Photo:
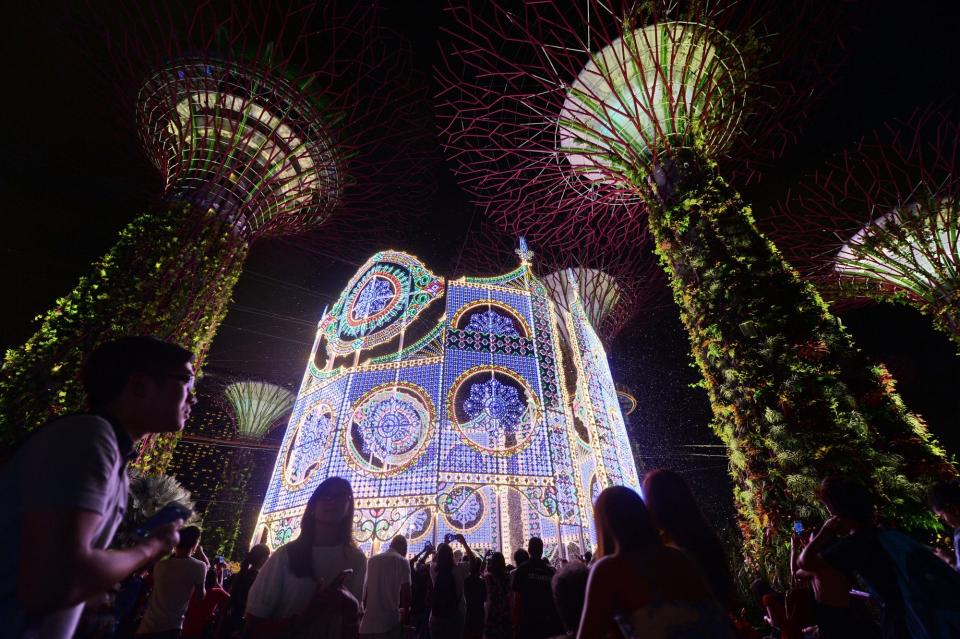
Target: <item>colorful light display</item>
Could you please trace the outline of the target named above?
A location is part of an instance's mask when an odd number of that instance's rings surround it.
[[[956,472],[917,417],[905,409],[889,374],[863,357],[814,289],[804,282],[756,227],[752,211],[729,180],[750,178],[755,161],[777,156],[791,136],[789,125],[829,77],[809,45],[811,33],[832,33],[840,3],[794,3],[787,13],[777,3],[722,0],[620,4],[601,0],[527,3],[521,11],[495,0],[481,4],[451,1],[451,25],[438,78],[443,87],[439,109],[447,148],[461,182],[497,224],[573,254],[585,243],[611,257],[650,236],[675,298],[713,410],[712,430],[727,445],[746,562],[771,578],[788,578],[790,527],[799,512],[827,516],[816,498],[815,485],[828,472],[868,478],[885,516],[910,529],[936,525],[921,499],[926,485]]]
[[[848,305],[864,298],[908,303],[929,317],[960,346],[960,171],[957,166],[960,155],[960,124],[941,113],[922,111],[864,139],[805,184],[801,184],[777,210],[770,222],[772,235],[794,265],[836,303]]]
[[[163,2],[104,12],[110,31],[106,86],[118,94],[108,104],[121,110],[116,121],[134,126],[146,153],[163,178],[165,199],[127,225],[116,243],[70,293],[59,299],[42,318],[36,333],[22,346],[7,353],[0,375],[0,446],[9,446],[52,416],[85,409],[78,376],[84,355],[102,341],[129,334],[150,334],[182,344],[196,353],[198,371],[223,317],[252,243],[261,237],[298,234],[316,227],[332,216],[340,223],[362,217],[367,233],[348,236],[371,238],[391,215],[384,214],[383,197],[395,202],[396,157],[401,155],[405,166],[418,166],[398,132],[408,133],[410,88],[381,77],[382,71],[403,78],[403,49],[392,49],[388,64],[382,64],[385,39],[364,6],[337,9],[330,3],[281,10],[237,3],[220,6],[203,3],[191,12],[178,12]],[[144,470],[163,472],[179,435],[169,434],[145,439],[137,465]],[[333,246],[344,227],[326,226],[324,240]],[[308,71],[298,71],[297,61],[311,63]]]
[[[298,534],[299,518],[312,491],[326,476],[343,476],[351,482],[357,501],[355,537],[365,548],[374,550],[400,532],[412,543],[443,540],[447,533],[463,533],[474,548],[513,551],[535,535],[544,539],[548,552],[565,556],[593,548],[592,501],[603,487],[617,483],[638,488],[637,473],[605,352],[575,288],[562,309],[531,269],[530,253],[522,249],[520,267],[500,276],[443,280],[410,255],[387,250],[374,255],[356,274],[333,307],[321,319],[316,340],[264,502],[253,541],[278,547]]]

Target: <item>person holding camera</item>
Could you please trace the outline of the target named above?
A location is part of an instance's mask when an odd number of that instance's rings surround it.
[[[295,639],[344,639],[357,636],[361,597],[367,563],[366,556],[353,540],[354,497],[351,484],[341,477],[329,477],[320,483],[308,501],[300,524],[300,535],[274,552],[261,569],[248,594],[243,637],[262,638],[285,637]]]
[[[419,554],[410,559],[411,579],[411,591],[410,622],[415,630],[415,636],[419,639],[429,639],[429,601],[431,585],[430,572],[426,560],[435,553],[435,549],[429,540]]]
[[[170,551],[179,540],[178,530],[183,521],[177,518],[158,525],[130,549],[108,550],[126,510],[128,495],[127,463],[136,456],[136,445],[146,434],[182,431],[193,404],[193,353],[177,345],[149,337],[126,337],[101,345],[88,356],[81,378],[91,412],[61,416],[38,428],[22,443],[0,473],[0,492],[8,501],[0,516],[0,617],[9,636],[63,638],[72,637],[86,601],[102,593]]]

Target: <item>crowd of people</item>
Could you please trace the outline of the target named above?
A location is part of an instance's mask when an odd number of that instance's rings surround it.
[[[158,524],[130,548],[108,549],[127,508],[127,465],[138,441],[147,434],[181,431],[194,403],[192,354],[181,347],[151,338],[129,337],[101,346],[89,357],[82,376],[91,412],[54,419],[29,437],[0,471],[0,490],[12,500],[0,515],[0,626],[0,637],[279,638],[485,639],[744,637],[779,637],[784,639],[873,637],[937,639],[960,636],[960,575],[956,570],[960,538],[960,483],[946,483],[931,490],[930,506],[953,531],[953,553],[936,553],[902,532],[877,525],[871,491],[853,478],[825,477],[818,495],[829,518],[805,532],[799,524],[792,541],[789,584],[753,583],[753,596],[765,615],[761,631],[747,622],[749,604],[737,586],[730,557],[680,474],[657,469],[644,476],[641,494],[620,485],[603,490],[594,503],[597,552],[567,557],[562,549],[545,557],[543,540],[534,536],[508,560],[501,552],[475,550],[459,533],[412,554],[403,535],[394,537],[383,551],[369,558],[353,541],[354,495],[349,481],[333,476],[320,483],[306,505],[298,537],[272,553],[265,545],[252,547],[237,574],[229,574],[221,557],[212,563],[202,548],[202,531],[179,520]]]

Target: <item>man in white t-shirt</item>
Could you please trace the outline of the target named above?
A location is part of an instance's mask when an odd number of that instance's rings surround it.
[[[411,579],[409,562],[406,558],[407,550],[407,539],[401,535],[396,535],[387,550],[373,557],[368,561],[363,601],[365,610],[359,629],[361,637],[383,639],[398,639],[403,636],[401,610],[409,607],[411,599]]]
[[[192,593],[196,588],[200,601],[205,595],[205,583],[209,562],[201,549],[198,558],[192,557],[198,550],[201,532],[197,526],[188,526],[180,530],[180,542],[176,547],[173,555],[159,562],[153,569],[154,586],[148,602],[147,609],[137,631],[137,638],[175,639],[179,636],[183,621]]]

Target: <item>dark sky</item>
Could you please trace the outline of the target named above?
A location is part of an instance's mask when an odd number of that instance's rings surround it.
[[[102,79],[109,68],[94,68],[84,50],[83,22],[55,3],[9,3],[2,16],[5,34],[0,43],[3,87],[0,192],[5,229],[0,238],[4,311],[0,317],[0,347],[17,346],[33,332],[32,319],[75,284],[92,262],[109,248],[120,228],[158,195],[159,181],[139,150],[129,123],[119,123]],[[744,193],[761,222],[770,203],[783,196],[786,188],[853,140],[890,119],[949,98],[960,84],[956,61],[957,2],[875,0],[860,3],[854,31],[848,34],[848,61],[840,71],[839,84],[811,114],[798,142],[758,185]],[[253,376],[297,388],[321,311],[337,294],[366,255],[345,255],[335,262],[280,242],[256,244],[235,293],[234,303],[213,345],[207,371],[210,377]],[[675,308],[667,304],[629,327],[618,339],[610,356],[616,376],[636,393],[639,408],[632,418],[646,463],[684,468],[700,487],[724,501],[724,460],[702,444],[716,444],[706,427],[710,412],[703,392],[687,386],[697,379]],[[907,403],[922,414],[954,453],[960,449],[958,431],[960,362],[951,343],[912,310],[873,305],[842,316],[864,351],[893,368]],[[413,245],[388,247],[412,250],[436,271],[445,272],[462,246],[468,225],[477,214],[440,160],[435,167],[435,194],[423,204],[424,218],[416,222]],[[418,65],[427,75],[436,60],[440,2],[387,2],[387,21],[409,39]],[[424,114],[433,113],[429,100],[423,101]]]

